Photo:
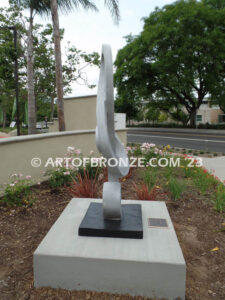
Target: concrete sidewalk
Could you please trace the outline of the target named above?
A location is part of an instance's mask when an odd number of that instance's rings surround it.
[[[225,156],[221,156],[223,157],[209,158],[202,158],[203,162],[203,166],[211,173],[212,173],[216,176],[223,182],[225,181]]]

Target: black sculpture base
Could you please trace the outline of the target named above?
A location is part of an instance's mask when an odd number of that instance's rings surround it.
[[[136,239],[142,239],[143,237],[142,213],[141,209],[141,205],[137,204],[128,204],[122,205],[122,218],[120,221],[116,220],[104,220],[103,212],[103,208],[101,203],[94,203],[92,202],[89,207],[80,225],[79,230],[79,235],[82,236],[105,237],[129,238]]]

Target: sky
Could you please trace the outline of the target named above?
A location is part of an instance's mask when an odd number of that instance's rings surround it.
[[[157,7],[162,7],[167,4],[173,3],[175,0],[120,0],[119,5],[121,18],[119,24],[116,26],[109,12],[104,6],[104,0],[94,0],[99,9],[99,12],[85,11],[81,8],[66,15],[60,14],[60,27],[65,29],[64,38],[62,42],[62,54],[68,41],[77,48],[88,53],[95,51],[100,54],[102,44],[106,43],[112,45],[113,61],[115,60],[118,50],[125,46],[125,41],[124,36],[131,34],[135,35],[141,33],[143,26],[142,18],[148,16]],[[97,90],[96,88],[92,89],[76,84],[72,84],[72,96],[95,94]],[[94,84],[97,85],[98,81],[99,71],[98,67],[92,67],[87,70],[87,76],[90,84]],[[51,18],[41,18],[37,15],[35,18],[35,22],[43,24],[51,23]],[[8,6],[8,0],[1,0],[1,7]]]

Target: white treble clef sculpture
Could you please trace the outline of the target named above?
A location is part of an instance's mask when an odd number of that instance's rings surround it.
[[[102,155],[107,159],[111,158],[115,159],[115,167],[108,165],[108,182],[104,183],[103,190],[103,207],[104,219],[116,220],[120,220],[122,216],[121,203],[121,185],[118,179],[128,174],[129,168],[129,163],[127,154],[121,142],[115,132],[114,123],[114,101],[113,78],[113,69],[111,47],[105,44],[102,47],[101,66],[97,98],[97,116],[96,139],[97,148]]]

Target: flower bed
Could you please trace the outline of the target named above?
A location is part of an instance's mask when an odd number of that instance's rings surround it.
[[[225,251],[225,240],[224,185],[214,176],[210,174],[194,160],[193,167],[186,166],[191,162],[188,157],[180,154],[171,156],[181,159],[181,165],[174,167],[151,167],[146,165],[150,158],[170,158],[169,147],[158,149],[153,145],[146,144],[141,147],[128,148],[129,155],[144,158],[145,167],[132,168],[127,176],[121,179],[123,199],[137,199],[165,201],[175,228],[187,265],[186,299],[205,300],[214,299],[221,300],[225,298],[225,267],[224,263]],[[0,236],[1,254],[0,263],[1,267],[0,278],[0,299],[112,299],[145,299],[140,297],[134,297],[123,295],[113,295],[105,293],[97,293],[86,291],[81,292],[60,290],[54,290],[49,288],[35,289],[33,285],[33,253],[50,228],[72,197],[79,197],[95,190],[97,197],[101,197],[102,185],[107,179],[107,173],[105,168],[68,168],[64,165],[52,171],[59,173],[60,180],[56,179],[57,186],[52,186],[50,173],[47,177],[48,181],[34,186],[29,185],[30,194],[33,200],[32,205],[25,203],[22,196],[20,206],[3,204],[0,208]],[[69,157],[81,157],[81,153],[76,152],[74,147],[70,152]],[[32,182],[31,178],[21,177],[27,182]],[[15,175],[11,181],[17,181]]]

